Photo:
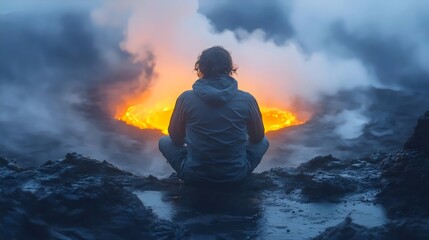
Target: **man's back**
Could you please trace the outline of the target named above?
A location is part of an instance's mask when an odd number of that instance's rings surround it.
[[[254,97],[248,93],[238,90],[237,81],[230,76],[237,70],[228,51],[219,46],[204,50],[193,67],[200,79],[193,84],[193,90],[184,92],[177,100],[169,125],[169,136],[162,137],[159,142],[159,149],[173,169],[178,173],[178,177],[188,181],[200,181],[221,183],[241,181],[249,175],[260,162],[269,145],[268,141],[264,136],[264,128],[260,111],[257,103]]]
[[[176,107],[170,122],[169,133],[174,142],[180,145],[185,141],[188,148],[188,155],[184,167],[184,174],[211,181],[237,181],[242,179],[248,174],[250,167],[246,158],[246,141],[248,133],[252,142],[260,142],[265,135],[260,112],[255,99],[248,93],[238,90],[236,80],[226,75],[216,77],[199,79],[193,86],[193,90],[184,92],[177,100]],[[186,140],[182,137],[184,132]]]

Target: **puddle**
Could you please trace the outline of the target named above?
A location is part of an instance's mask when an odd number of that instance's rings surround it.
[[[380,205],[375,205],[372,203],[367,203],[352,201],[337,203],[301,203],[293,200],[269,198],[263,201],[264,213],[262,220],[265,225],[262,230],[262,236],[269,238],[282,238],[286,237],[292,239],[308,239],[316,236],[327,228],[338,224],[343,221],[347,216],[351,216],[353,222],[368,227],[373,227],[385,224],[387,220],[384,210]]]
[[[347,202],[333,203],[302,203],[288,198],[283,194],[272,194],[268,197],[264,197],[264,193],[258,196],[259,200],[244,198],[238,195],[221,196],[217,199],[195,198],[186,194],[171,199],[168,193],[155,191],[138,191],[134,192],[147,208],[151,208],[159,218],[176,222],[189,231],[193,237],[211,237],[215,234],[221,237],[247,237],[261,239],[307,239],[315,237],[329,227],[334,226],[343,221],[349,214],[354,222],[369,227],[379,226],[386,223],[386,216],[381,206],[366,202],[358,201],[363,197],[358,195],[351,196]],[[231,197],[227,203],[220,201],[220,198]],[[223,208],[218,207],[223,204]]]
[[[152,209],[152,210],[159,218],[168,220],[172,220],[173,213],[173,209],[171,205],[171,204],[162,200],[163,195],[162,192],[156,191],[134,191],[136,192],[132,192],[141,200],[145,207]]]

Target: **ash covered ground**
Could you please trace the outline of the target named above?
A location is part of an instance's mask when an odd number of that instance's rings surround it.
[[[412,135],[405,144],[403,150],[387,153],[377,152],[367,157],[354,159],[338,159],[330,155],[316,157],[294,168],[277,168],[253,174],[246,182],[230,186],[209,186],[187,185],[173,175],[167,178],[143,177],[124,171],[105,161],[100,161],[72,153],[67,154],[63,160],[49,161],[37,168],[22,168],[4,158],[0,158],[0,221],[0,239],[7,239],[429,239],[429,195],[427,190],[429,186],[429,112],[420,117]]]

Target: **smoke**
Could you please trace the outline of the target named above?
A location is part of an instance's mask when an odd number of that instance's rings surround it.
[[[260,30],[266,32],[269,39],[284,39],[277,45],[286,45],[292,42],[302,47],[303,51],[310,56],[314,54],[322,54],[329,57],[334,57],[341,60],[354,59],[364,65],[366,71],[373,76],[372,81],[376,86],[388,88],[398,88],[419,90],[423,87],[429,87],[427,77],[429,73],[427,62],[429,54],[428,30],[425,26],[429,23],[429,15],[426,10],[429,6],[428,2],[418,0],[404,1],[397,0],[391,1],[367,1],[349,2],[338,0],[327,3],[321,2],[293,0],[289,1],[272,1],[264,2],[264,8],[258,7],[261,2],[240,0],[236,1],[232,4],[228,1],[216,1],[200,0],[200,6],[199,11],[206,15],[219,32],[229,30],[237,32],[244,26],[246,30],[251,32]],[[283,26],[284,29],[271,27],[270,22],[274,19],[278,20],[274,26]],[[259,23],[248,27],[247,22]],[[234,21],[226,22],[226,19],[234,18]],[[250,14],[258,11],[258,14]],[[240,16],[235,18],[230,16]]]
[[[132,135],[129,128],[113,119],[116,109],[126,102],[127,98],[141,94],[147,87],[153,74],[154,56],[148,52],[144,58],[136,60],[128,53],[120,49],[119,44],[123,37],[122,28],[102,28],[94,24],[91,16],[92,6],[81,4],[72,7],[38,5],[34,8],[28,9],[17,4],[10,3],[9,8],[14,10],[0,15],[0,35],[3,36],[0,42],[0,154],[16,160],[23,166],[38,165],[49,159],[57,159],[62,157],[68,152],[76,152],[100,159],[105,159],[119,163],[126,168],[132,169],[138,164],[137,172],[165,172],[164,166],[154,165],[147,153],[158,147],[151,142],[146,141],[136,134]],[[138,133],[143,136],[150,137],[155,133]]]
[[[311,102],[314,116],[305,126],[289,129],[283,134],[274,134],[270,153],[271,163],[266,164],[264,168],[287,161],[293,165],[316,155],[332,153],[338,157],[356,157],[370,154],[375,151],[393,151],[399,148],[411,133],[416,118],[427,109],[429,102],[426,92],[429,86],[429,67],[426,63],[429,53],[428,31],[425,26],[429,23],[428,3],[423,1],[369,1],[349,2],[341,1],[321,2],[296,0],[286,1],[266,1],[263,8],[259,7],[262,2],[238,0],[233,2],[200,0],[199,12],[207,16],[217,32],[233,31],[241,41],[246,41],[246,36],[238,34],[244,29],[248,32],[265,31],[265,41],[273,41],[280,47],[294,44],[299,47],[300,53],[310,58],[318,55],[342,63],[349,61],[357,62],[368,77],[362,75],[355,78],[353,71],[345,69],[340,65],[320,65],[322,70],[314,73],[321,76],[317,79],[312,76],[316,89],[323,90],[320,85],[325,86],[333,91],[319,91],[319,99]],[[340,79],[340,84],[327,74],[337,71],[332,68],[339,68],[345,72]],[[341,88],[343,83],[360,81],[348,89]],[[274,19],[278,20],[275,24],[271,24]],[[303,71],[312,71],[312,69],[303,69]],[[307,87],[301,86],[305,91]]]
[[[327,55],[322,52],[315,52],[309,55],[303,52],[297,44],[293,42],[283,45],[278,45],[266,36],[265,31],[257,30],[250,32],[241,28],[236,31],[225,30],[221,32],[215,32],[208,18],[198,12],[198,1],[188,1],[182,2],[164,0],[160,1],[130,1],[131,13],[126,31],[126,38],[122,44],[122,48],[139,58],[145,55],[147,50],[153,52],[157,59],[155,70],[158,74],[151,91],[153,98],[146,99],[151,104],[172,94],[177,96],[184,90],[189,88],[196,78],[192,68],[196,58],[203,49],[215,45],[221,45],[230,50],[239,68],[238,80],[241,88],[254,94],[263,105],[277,105],[281,107],[290,107],[292,99],[303,99],[316,101],[321,94],[334,93],[343,89],[350,89],[360,86],[366,86],[373,82],[373,77],[357,58],[349,58],[345,59]],[[106,4],[106,9],[113,6]],[[108,10],[104,9],[105,14],[109,14]]]
[[[148,106],[163,104],[172,105],[179,94],[190,87],[196,79],[193,67],[196,58],[203,49],[220,44],[230,51],[238,68],[239,87],[254,94],[261,105],[289,109],[310,121],[305,125],[270,134],[271,148],[261,169],[306,160],[316,155],[333,153],[340,158],[398,148],[411,131],[416,117],[424,110],[429,101],[424,92],[429,86],[428,60],[429,52],[427,3],[420,1],[360,1],[355,3],[300,1],[257,1],[159,0],[154,1],[107,1],[63,3],[48,1],[5,2],[0,13],[0,36],[4,36],[0,42],[0,154],[17,160],[26,165],[39,164],[48,159],[62,157],[66,152],[75,151],[100,159],[106,159],[143,174],[166,174],[171,171],[157,150],[158,132],[141,131],[112,119],[116,114],[132,104],[142,103]]]
[[[295,33],[289,20],[290,1],[269,1],[269,2],[257,0],[241,0],[233,1],[223,0],[213,1],[207,0],[203,1],[199,1],[198,11],[206,16],[210,20],[212,21],[215,31],[221,32],[227,29],[235,32],[237,38],[242,39],[240,34],[234,30],[242,29],[248,32],[252,32],[258,29],[264,30],[265,35],[265,39],[272,39],[275,43],[279,45],[294,35]]]

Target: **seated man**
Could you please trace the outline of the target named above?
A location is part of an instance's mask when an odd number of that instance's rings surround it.
[[[238,89],[237,81],[230,76],[237,71],[232,62],[232,59],[228,51],[218,45],[203,51],[195,64],[195,70],[200,78],[193,85],[193,90],[184,91],[178,98],[170,122],[168,130],[170,135],[161,138],[159,142],[159,149],[182,180],[192,182],[201,182],[222,183],[237,182],[246,178],[257,167],[268,148],[269,144],[264,134],[264,128],[259,107],[254,97],[250,94]]]

